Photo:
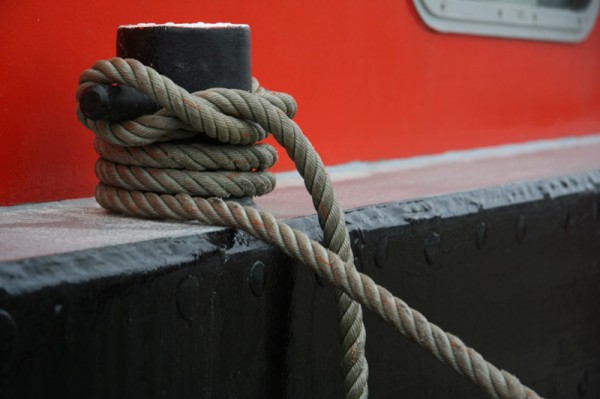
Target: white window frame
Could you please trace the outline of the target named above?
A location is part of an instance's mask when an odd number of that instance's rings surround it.
[[[584,41],[593,29],[596,21],[600,4],[600,0],[592,0],[585,8],[578,10],[522,4],[498,1],[450,0],[413,0],[419,14],[427,26],[438,32],[468,34],[498,37],[576,43]]]

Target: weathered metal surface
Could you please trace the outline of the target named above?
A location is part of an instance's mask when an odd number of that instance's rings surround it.
[[[446,330],[456,334],[477,349],[493,363],[514,373],[547,398],[590,398],[600,396],[600,260],[600,186],[597,172],[594,179],[577,178],[553,179],[533,184],[510,185],[458,195],[452,195],[350,211],[354,249],[360,268]],[[331,303],[332,292],[313,283],[311,274],[299,267],[295,279],[291,329],[293,336],[288,353],[289,380],[288,391],[291,397],[341,397],[341,386],[323,377],[338,364],[339,351],[335,334],[335,307]],[[411,343],[398,337],[395,331],[367,311],[366,316],[371,396],[379,398],[481,398],[482,393]]]
[[[94,250],[48,258],[44,260],[30,259],[14,265],[3,265],[0,306],[14,318],[18,333],[15,354],[2,375],[2,398],[122,398],[258,397],[283,391],[289,303],[292,281],[286,258],[231,231],[223,231],[213,234]],[[258,298],[249,289],[248,278],[253,262],[264,261],[266,275],[264,293]],[[38,286],[21,293],[11,293],[11,279],[37,280]],[[66,282],[73,275],[80,276],[77,282]],[[20,269],[21,275],[16,277],[13,267]]]
[[[569,175],[600,169],[600,135],[580,139],[564,139],[515,145],[376,163],[352,164],[329,168],[337,194],[343,207],[349,209],[449,193],[453,193],[518,182],[538,180],[555,176]],[[92,199],[86,199],[0,208],[0,263],[30,257],[37,257],[168,237],[192,235],[217,230],[213,227],[200,226],[196,223],[185,223],[134,219],[106,212]],[[312,203],[301,179],[284,174],[278,176],[277,189],[268,195],[254,198],[259,207],[269,211],[279,218],[290,218],[314,214]]]
[[[1,392],[4,398],[90,398],[291,397],[341,397],[342,385],[338,372],[339,354],[333,291],[302,266],[292,263],[280,253],[240,232],[221,229],[208,231],[0,263],[0,293],[2,356]],[[420,199],[367,206],[346,212],[358,267],[428,316],[430,320],[464,339],[497,365],[517,374],[524,382],[550,398],[593,398],[600,393],[600,171]],[[366,312],[371,397],[450,398],[478,398],[483,395],[477,389]],[[318,222],[312,215],[289,221],[319,240]]]

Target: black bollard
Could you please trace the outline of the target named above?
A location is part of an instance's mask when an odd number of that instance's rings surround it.
[[[214,87],[232,88],[250,91],[252,84],[250,39],[250,29],[248,25],[227,24],[223,23],[211,24],[152,24],[127,25],[119,27],[117,34],[117,56],[124,58],[133,58],[153,68],[190,92],[198,91]],[[131,119],[141,115],[156,112],[160,107],[145,95],[132,88],[121,86],[100,85],[83,92],[80,98],[80,108],[87,117],[93,119],[103,119],[115,121]]]

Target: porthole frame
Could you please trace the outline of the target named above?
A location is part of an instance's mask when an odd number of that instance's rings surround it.
[[[600,4],[600,0],[592,0],[583,9],[567,9],[545,6],[529,5],[500,1],[447,0],[413,0],[417,10],[426,25],[437,32],[465,34],[509,38],[550,41],[569,43],[578,43],[583,41],[588,37],[595,25]]]

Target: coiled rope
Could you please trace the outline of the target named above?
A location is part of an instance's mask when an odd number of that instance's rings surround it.
[[[468,347],[458,338],[444,331],[354,267],[348,232],[330,180],[320,158],[300,129],[292,120],[296,112],[296,103],[290,95],[262,90],[256,81],[252,93],[230,89],[212,89],[191,94],[151,68],[131,59],[112,58],[106,61],[99,61],[81,74],[77,100],[85,88],[99,84],[128,85],[144,93],[163,107],[160,111],[128,121],[110,122],[85,118],[78,105],[77,111],[80,121],[96,134],[96,148],[101,157],[95,168],[100,181],[96,191],[96,199],[105,209],[140,217],[198,221],[202,223],[240,229],[275,246],[291,257],[300,261],[337,288],[338,310],[344,354],[342,365],[346,398],[366,398],[368,394],[368,367],[364,351],[366,337],[360,303],[377,314],[403,335],[424,348],[436,358],[473,382],[494,398],[540,398],[535,392],[521,384],[515,376],[492,365],[473,349]],[[274,188],[275,179],[267,170],[276,160],[275,150],[270,146],[256,143],[266,137],[271,132],[294,162],[312,198],[324,235],[324,246],[312,240],[304,234],[278,221],[268,213],[221,198],[239,197],[266,194]],[[184,140],[200,133],[225,145],[190,144]]]

